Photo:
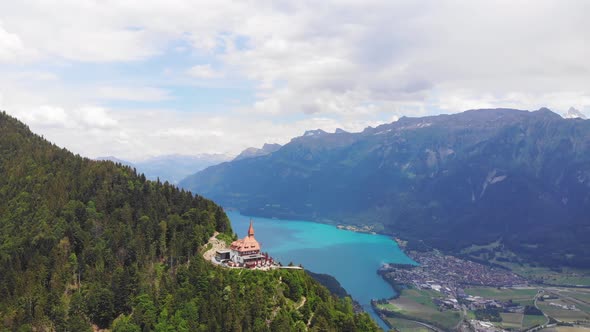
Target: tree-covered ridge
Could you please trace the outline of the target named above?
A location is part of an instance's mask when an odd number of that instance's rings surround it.
[[[231,234],[230,222],[222,209],[211,201],[178,189],[166,183],[148,181],[133,169],[109,162],[98,162],[76,156],[31,133],[26,125],[0,112],[0,330],[24,330],[89,331],[92,324],[117,331],[258,331],[290,329],[335,330],[372,330],[376,325],[365,315],[354,315],[349,300],[338,300],[304,273],[289,271],[262,272],[225,270],[214,267],[203,260],[198,251],[215,230]]]

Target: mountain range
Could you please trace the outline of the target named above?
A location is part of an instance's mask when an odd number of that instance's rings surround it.
[[[237,156],[234,159],[234,161],[244,159],[262,156],[272,153],[280,149],[282,145],[278,144],[271,144],[265,143],[262,148],[258,148],[252,147],[248,148],[243,151]]]
[[[212,166],[182,181],[181,186],[211,198],[224,206],[239,209],[242,213],[258,216],[305,219],[333,223],[342,223],[372,226],[374,230],[452,252],[460,252],[473,245],[497,244],[509,259],[539,262],[548,265],[590,266],[590,248],[586,245],[590,232],[590,122],[579,118],[565,119],[545,107],[533,112],[511,109],[493,109],[471,110],[458,114],[431,116],[418,118],[404,117],[395,122],[367,128],[361,133],[309,131],[270,154]]]
[[[192,174],[208,167],[226,161],[231,160],[231,156],[223,154],[208,154],[184,155],[172,154],[153,157],[144,160],[133,162],[128,161],[112,156],[96,158],[99,160],[109,160],[124,165],[136,168],[138,172],[144,173],[147,178],[151,180],[156,180],[167,181],[176,185],[179,181]]]

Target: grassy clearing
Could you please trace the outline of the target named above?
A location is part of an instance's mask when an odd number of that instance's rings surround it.
[[[547,284],[562,285],[575,285],[590,286],[590,270],[584,269],[562,268],[561,271],[555,271],[545,267],[535,267],[525,264],[521,265],[513,263],[494,261],[493,262],[504,266],[510,269],[515,273],[532,280],[540,281]]]
[[[561,326],[557,326],[559,327],[547,328],[540,331],[543,332],[590,332],[590,328],[586,327],[575,327]]]
[[[516,299],[518,300],[513,300],[513,302],[520,304],[522,306],[534,306],[534,299]]]
[[[569,288],[565,289],[562,289],[557,293],[574,298],[578,300],[586,303],[590,306],[590,289],[584,289]]]
[[[563,301],[555,300],[550,301],[538,302],[538,306],[543,312],[559,321],[568,322],[574,322],[574,321],[590,319],[589,315],[582,311],[568,310],[560,308],[556,306],[551,305],[550,303],[556,303],[563,304]]]
[[[486,260],[496,264],[504,266],[510,269],[515,273],[529,279],[548,284],[566,286],[570,285],[581,286],[590,286],[590,269],[580,269],[563,267],[553,270],[547,267],[539,267],[524,263],[516,263],[523,260],[519,256],[503,247],[500,241],[496,241],[485,245],[473,245],[462,250],[461,253],[470,256],[474,258]],[[529,247],[536,247],[536,245],[529,245]]]
[[[377,304],[377,308],[381,310],[391,311],[392,312],[396,312],[400,310],[399,308],[394,305],[390,303],[385,303],[387,304]]]
[[[532,302],[538,290],[535,288],[503,288],[499,289],[490,287],[477,287],[465,289],[466,294],[474,296],[481,296],[479,297],[494,299],[502,301],[507,301],[511,299],[515,302],[521,303],[518,301],[528,302]]]
[[[460,313],[456,311],[440,311],[431,299],[441,297],[441,294],[435,291],[429,290],[405,289],[398,298],[390,301],[389,305],[381,305],[390,311],[411,319],[422,321],[436,325],[448,330],[452,329],[460,322]]]
[[[587,314],[589,314],[589,319],[590,317],[590,305],[585,304],[577,302],[570,301],[570,302],[575,304],[577,308],[583,311]]]
[[[502,319],[501,326],[505,328],[509,328],[520,329],[522,325],[524,315],[520,313],[500,313],[500,315]]]
[[[434,304],[432,300],[434,298],[443,298],[442,294],[436,291],[432,290],[426,290],[408,289],[403,291],[404,297],[412,300],[422,305],[429,306],[435,309],[438,308]]]
[[[484,245],[471,245],[470,247],[464,248],[461,252],[465,254],[471,254],[471,253],[479,251],[484,250],[494,251],[495,249],[499,248],[501,243],[499,239],[497,241]]]
[[[527,329],[532,327],[535,326],[544,324],[546,322],[546,318],[542,315],[525,315],[523,319],[522,326],[523,329]]]
[[[475,313],[472,311],[467,311],[466,319],[469,320],[473,320],[477,319]]]
[[[387,318],[387,321],[391,324],[392,328],[400,332],[429,332],[431,331],[427,328],[421,325],[406,319],[398,318]]]

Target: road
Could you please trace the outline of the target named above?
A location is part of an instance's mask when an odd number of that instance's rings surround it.
[[[544,289],[539,289],[534,299],[534,307],[541,311],[546,319],[545,323],[539,326],[533,327],[525,331],[526,332],[536,331],[546,327],[549,325],[550,320],[548,315],[539,308],[537,302],[539,297],[543,296],[544,294]]]

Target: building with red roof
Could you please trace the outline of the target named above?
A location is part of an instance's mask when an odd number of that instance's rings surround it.
[[[265,256],[261,254],[261,247],[258,241],[255,239],[254,234],[253,222],[254,221],[250,220],[250,224],[247,236],[242,239],[237,240],[233,242],[230,247],[230,260],[239,265],[249,267],[254,267],[262,263],[265,258]]]

